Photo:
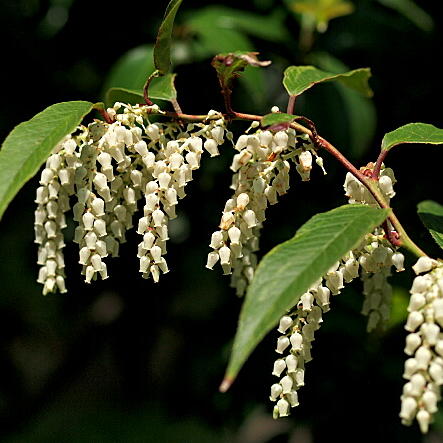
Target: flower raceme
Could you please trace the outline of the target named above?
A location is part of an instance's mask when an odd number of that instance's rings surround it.
[[[281,335],[277,338],[276,351],[280,356],[274,363],[272,374],[280,379],[271,386],[270,400],[275,402],[273,413],[274,418],[289,416],[291,408],[299,406],[298,389],[304,385],[305,365],[312,360],[311,351],[316,332],[323,322],[323,314],[330,310],[331,295],[339,295],[344,286],[360,276],[363,283],[364,299],[362,313],[368,316],[367,330],[370,331],[386,323],[389,317],[392,290],[387,280],[392,268],[399,272],[403,270],[404,257],[389,243],[381,229],[377,228],[373,233],[367,235],[358,247],[350,251],[302,295],[298,304],[280,319],[278,331]],[[351,203],[372,204],[370,194],[366,195],[363,185],[351,176],[347,176],[344,187]],[[383,169],[382,176],[389,176],[391,183],[395,181],[392,170]],[[390,193],[392,198],[394,194],[391,186]]]
[[[63,249],[64,245],[62,230],[66,227],[65,214],[71,207],[76,225],[74,241],[79,244],[79,261],[87,284],[99,277],[108,278],[106,259],[118,256],[120,244],[125,242],[126,231],[135,226],[142,239],[138,246],[139,269],[144,278],[152,277],[158,283],[161,274],[169,271],[166,259],[169,220],[175,219],[177,202],[186,196],[185,188],[192,179],[193,172],[200,167],[201,157],[205,151],[212,157],[219,155],[219,147],[227,138],[232,141],[232,133],[228,132],[222,114],[211,110],[203,122],[184,125],[174,122],[150,123],[149,116],[153,107],[117,103],[106,111],[115,122],[109,123],[97,120],[86,126],[81,126],[57,145],[41,173],[40,186],[37,190],[35,220],[35,241],[39,244],[38,261],[40,268],[38,281],[44,285],[43,294],[56,291],[65,292]],[[236,151],[231,168],[234,173],[232,184],[234,195],[225,205],[219,230],[212,235],[211,244],[213,251],[208,255],[207,267],[212,268],[219,260],[225,274],[232,274],[232,284],[241,296],[252,278],[257,261],[258,240],[267,205],[276,203],[279,196],[285,194],[289,187],[290,161],[294,162],[302,180],[309,180],[313,155],[323,165],[313,146],[305,136],[296,136],[295,131],[290,129],[274,133],[258,129],[253,123],[254,134],[241,134],[235,144]],[[143,201],[143,214],[136,220],[135,216],[140,201]]]
[[[292,161],[303,181],[309,181],[313,156],[321,160],[314,147],[305,137],[297,136],[293,128],[273,133],[267,130],[258,130],[253,133],[240,135],[235,144],[235,148],[239,153],[234,155],[231,167],[233,172],[232,185],[233,195],[226,203],[220,221],[219,229],[212,234],[210,246],[213,250],[208,255],[206,267],[211,269],[219,262],[225,274],[231,274],[231,286],[235,288],[238,296],[242,296],[252,280],[257,263],[256,252],[259,248],[260,231],[265,220],[267,205],[273,205],[289,190],[289,175]]]
[[[61,141],[47,161],[42,173],[36,195],[37,209],[35,213],[35,241],[39,244],[38,261],[40,268],[38,281],[44,285],[43,294],[56,291],[66,292],[62,249],[64,245],[62,231],[66,227],[65,214],[71,207],[70,197],[74,202],[72,208],[74,220],[77,224],[74,241],[79,244],[79,260],[85,280],[88,284],[100,275],[102,279],[108,278],[105,258],[118,256],[119,245],[125,241],[125,232],[133,227],[138,202],[144,199],[143,214],[136,222],[137,232],[143,237],[137,249],[141,272],[144,278],[152,277],[157,283],[161,273],[169,272],[165,258],[168,235],[168,221],[176,217],[175,208],[179,199],[186,197],[185,188],[192,179],[192,172],[199,168],[202,154],[205,150],[212,156],[219,155],[218,146],[222,144],[226,133],[225,122],[221,114],[214,111],[209,111],[207,121],[183,127],[177,123],[150,123],[148,118],[149,106],[133,106],[116,103],[107,113],[116,119],[114,123],[95,121],[87,126],[80,126],[78,130]]]
[[[405,363],[403,376],[407,381],[402,391],[400,416],[403,424],[409,425],[416,419],[423,433],[427,433],[433,414],[437,413],[437,403],[440,398],[440,388],[443,382],[443,263],[426,257],[421,257],[413,267],[414,272],[418,275],[414,280],[410,291],[411,295],[408,309],[409,313],[405,327],[409,333],[406,339],[405,353],[409,356]]]

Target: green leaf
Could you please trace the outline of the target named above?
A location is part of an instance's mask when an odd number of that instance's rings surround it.
[[[212,57],[216,54],[221,53],[227,53],[237,51],[252,51],[253,48],[251,43],[248,38],[238,31],[229,29],[218,29],[210,26],[210,22],[199,28],[197,35],[199,37],[195,41],[193,47],[193,51],[196,57],[200,60]]]
[[[393,131],[386,134],[385,135],[382,141],[382,149],[388,151],[395,146],[405,143],[415,143],[438,144],[443,144],[443,129],[438,128],[430,124],[420,123],[409,123]]]
[[[267,114],[262,118],[261,122],[261,126],[263,127],[276,125],[290,123],[294,121],[297,117],[298,116],[294,115],[285,113],[276,112],[278,113],[271,113]]]
[[[323,71],[312,66],[291,66],[285,69],[283,83],[289,95],[299,95],[317,84],[332,81],[337,81],[345,86],[354,90],[367,97],[372,96],[372,91],[368,84],[368,80],[371,75],[370,68],[362,68],[339,74]]]
[[[112,88],[107,91],[105,98],[105,102],[107,106],[112,106],[116,102],[128,103],[133,105],[139,103],[144,103],[143,93],[138,91],[131,90],[123,88]]]
[[[283,22],[285,17],[283,11],[276,9],[271,14],[265,15],[261,15],[247,11],[227,7],[219,5],[215,5],[200,9],[190,11],[188,17],[185,22],[186,26],[200,37],[200,33],[206,35],[209,33],[214,37],[214,44],[223,43],[223,39],[217,36],[220,30],[225,30],[237,32],[243,32],[253,36],[277,43],[283,41],[289,37],[288,32],[285,27]],[[249,50],[249,48],[233,47],[227,49],[218,49],[211,54],[239,50]]]
[[[212,61],[212,66],[216,69],[219,81],[222,89],[230,89],[232,83],[235,78],[239,77],[240,73],[248,66],[261,67],[267,66],[272,62],[268,61],[260,61],[257,57],[258,52],[245,52],[238,51],[230,53],[219,54],[214,57]]]
[[[376,123],[376,112],[374,104],[371,99],[362,96],[354,90],[349,89],[341,83],[334,83],[343,103],[343,114],[340,119],[347,121],[347,131],[349,143],[349,148],[348,152],[355,158],[361,158],[371,143],[375,135]],[[309,55],[309,59],[314,64],[325,70],[337,73],[346,71],[349,68],[339,60],[328,53],[320,52]]]
[[[431,31],[434,27],[434,23],[432,17],[424,10],[411,0],[377,0],[382,4],[387,7],[391,8],[403,15],[407,18],[418,27],[427,32]]]
[[[147,78],[155,69],[153,61],[153,45],[143,45],[130,50],[115,62],[111,69],[109,74],[104,83],[103,93],[105,93],[111,88],[122,88],[135,91],[142,90]]]
[[[74,101],[55,104],[47,108],[29,120],[20,124],[14,128],[4,141],[0,153],[0,219],[8,205],[20,189],[38,170],[48,157],[55,146],[67,135],[74,131],[85,115],[91,111],[94,105],[85,101]]]
[[[156,42],[154,48],[154,61],[155,67],[162,76],[169,72],[171,63],[171,49],[172,33],[175,17],[182,0],[171,0],[168,5],[161,25],[158,32]]]
[[[427,228],[438,245],[443,249],[443,206],[433,201],[428,200],[419,203],[417,208],[419,217],[425,226]]]
[[[177,93],[174,84],[176,74],[167,74],[165,76],[153,79],[153,80],[149,89],[149,99],[171,101],[177,99]],[[123,88],[110,88],[106,94],[106,104],[110,106],[117,101],[133,104],[140,103],[144,103],[143,91],[139,90],[134,90]]]
[[[281,316],[295,305],[301,296],[311,285],[328,271],[333,264],[361,242],[363,236],[382,223],[389,211],[362,205],[345,205],[324,213],[317,214],[301,227],[294,237],[271,250],[261,261],[248,291],[242,308],[229,364],[221,390],[226,390],[232,382],[240,369],[255,347],[278,322]]]

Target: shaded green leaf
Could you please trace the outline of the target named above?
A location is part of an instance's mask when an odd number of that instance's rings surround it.
[[[443,249],[443,206],[434,201],[428,200],[419,203],[417,207],[418,214],[421,220],[425,226],[427,228],[438,245]]]
[[[171,61],[171,47],[172,33],[175,17],[182,0],[171,0],[168,5],[161,25],[158,32],[156,42],[154,48],[154,61],[155,67],[162,76],[169,72]]]
[[[55,146],[67,135],[74,131],[85,115],[89,113],[93,107],[93,103],[82,101],[74,101],[55,104],[47,108],[29,120],[20,124],[14,128],[4,141],[0,153],[0,219],[8,205],[20,189],[38,170],[48,157]]]
[[[316,215],[300,228],[294,237],[271,250],[261,261],[246,296],[242,309],[224,384],[220,389],[227,388],[255,347],[278,322],[281,316],[295,305],[303,293],[317,280],[326,273],[334,263],[359,244],[363,236],[382,223],[389,211],[362,205],[345,205],[330,211]]]
[[[295,115],[284,113],[276,112],[278,113],[271,113],[267,114],[262,118],[261,122],[261,126],[264,127],[294,122],[293,121],[298,117]]]
[[[147,78],[155,69],[153,61],[153,45],[143,45],[130,50],[120,58],[116,62],[112,67],[108,76],[105,81],[103,93],[105,94],[110,88],[122,88],[135,91],[142,90]]]
[[[368,97],[372,96],[372,91],[368,84],[368,80],[371,75],[370,68],[362,68],[339,74],[324,71],[308,65],[309,66],[291,66],[287,68],[284,73],[283,83],[289,95],[299,95],[317,84],[325,82],[334,81],[339,82],[345,86],[358,92],[363,95]]]
[[[276,42],[284,41],[288,37],[288,33],[284,25],[283,21],[285,17],[283,11],[277,9],[268,15],[261,15],[250,12],[218,5],[215,5],[200,9],[191,11],[186,20],[186,27],[198,35],[201,34],[208,35],[210,32],[215,39],[214,44],[223,43],[222,39],[218,36],[218,32],[226,30],[238,33],[244,32],[253,36],[262,38],[269,41]],[[235,47],[231,47],[228,49],[218,49],[213,53],[241,50],[249,50],[249,48]]]
[[[126,103],[134,105],[140,103],[138,104],[144,103],[143,93],[138,91],[131,90],[123,88],[112,88],[107,91],[105,98],[106,106],[112,106],[115,102],[119,102]]]
[[[153,80],[149,89],[149,95],[150,99],[159,100],[171,101],[177,98],[176,90],[174,85],[174,81],[176,74],[168,74],[162,77],[156,78]],[[142,90],[134,90],[123,88],[112,88],[107,91],[105,99],[107,105],[110,106],[117,101],[133,104],[140,103],[144,103],[144,99]]]
[[[424,10],[411,0],[377,0],[382,4],[387,7],[391,8],[403,15],[407,18],[418,27],[425,31],[430,31],[434,28],[434,23],[432,17]]]
[[[438,128],[430,124],[420,123],[409,123],[393,131],[386,134],[385,135],[382,141],[382,149],[388,151],[395,146],[405,143],[414,143],[437,144],[443,144],[443,129]]]
[[[356,158],[360,158],[370,145],[375,135],[376,123],[376,110],[373,101],[337,82],[333,84],[341,97],[344,116],[340,116],[347,122],[347,131],[349,143],[349,153]],[[322,69],[336,73],[344,72],[349,68],[341,62],[341,61],[327,53],[316,53],[310,55],[309,60]]]
[[[209,23],[199,28],[198,39],[195,40],[193,46],[193,52],[197,59],[201,60],[206,58],[210,58],[219,53],[227,53],[237,51],[252,51],[253,48],[251,43],[248,38],[236,30],[226,29],[219,29],[211,27]]]

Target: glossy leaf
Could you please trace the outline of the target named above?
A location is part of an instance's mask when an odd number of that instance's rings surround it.
[[[270,126],[288,123],[294,122],[293,121],[298,117],[295,115],[284,113],[276,112],[278,113],[271,113],[267,114],[262,118],[261,122],[261,126],[266,127],[266,126]]]
[[[91,111],[94,105],[85,101],[74,101],[55,104],[49,107],[29,120],[20,124],[12,130],[3,143],[0,152],[0,219],[8,205],[20,189],[29,179],[33,177],[48,157],[55,146],[67,135],[74,131],[85,115]]]
[[[419,217],[425,226],[427,228],[438,245],[443,249],[443,206],[431,200],[427,200],[419,203],[417,208]]]
[[[430,124],[420,123],[410,123],[384,135],[382,142],[382,149],[388,151],[395,146],[405,143],[414,143],[437,144],[443,144],[443,129],[438,128]]]
[[[311,285],[328,271],[332,265],[349,251],[358,245],[363,236],[382,223],[389,211],[361,205],[345,205],[324,213],[317,214],[301,227],[294,237],[271,250],[261,261],[248,291],[242,308],[229,364],[221,389],[226,390],[255,347],[278,322],[281,316],[295,305],[301,296]]]
[[[156,42],[154,48],[154,61],[155,67],[162,76],[169,72],[171,63],[171,49],[172,33],[175,17],[182,0],[171,0],[168,5],[161,25],[158,32]]]
[[[339,74],[336,74],[318,69],[313,66],[289,66],[284,73],[283,83],[289,95],[299,95],[317,84],[332,81],[336,81],[351,89],[352,89],[367,97],[372,96],[372,91],[368,84],[368,80],[371,75],[370,68],[362,68]]]

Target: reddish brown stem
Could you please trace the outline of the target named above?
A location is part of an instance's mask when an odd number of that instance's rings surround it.
[[[399,239],[399,235],[397,232],[390,229],[387,220],[385,220],[382,225],[386,235],[386,237],[390,243],[396,247],[401,246],[401,243]]]
[[[152,106],[154,104],[149,98],[148,90],[151,82],[153,79],[159,75],[159,71],[157,70],[155,70],[148,78],[145,83],[143,90],[143,95],[145,102],[148,106]]]
[[[297,95],[291,95],[289,98],[287,108],[287,113],[289,114],[293,114],[297,98]]]
[[[106,123],[110,124],[114,123],[115,120],[111,117],[105,109],[97,109],[98,111],[102,116],[106,122]]]
[[[374,180],[378,180],[381,168],[382,165],[387,155],[388,151],[383,149],[382,149],[377,159],[373,172],[372,177]]]
[[[228,88],[222,88],[222,93],[224,100],[225,107],[228,118],[232,118],[232,117],[235,113],[232,108],[231,97],[232,91]]]

